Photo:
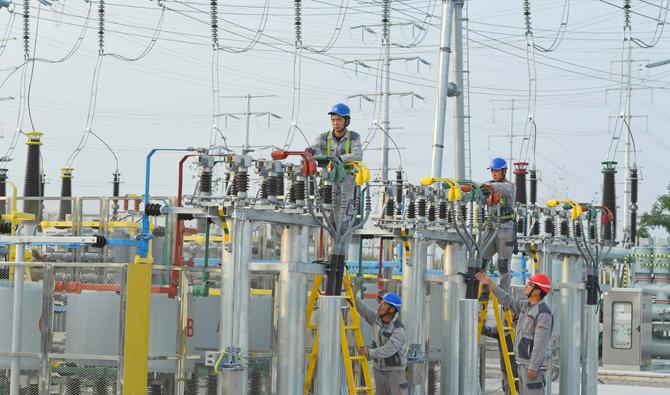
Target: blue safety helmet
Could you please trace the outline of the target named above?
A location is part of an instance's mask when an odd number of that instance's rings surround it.
[[[339,103],[334,105],[328,115],[338,115],[342,117],[349,118],[351,112],[349,106],[343,103]]]
[[[382,300],[393,307],[398,312],[400,312],[402,302],[400,296],[396,293],[390,292],[383,295]]]
[[[491,161],[489,166],[488,169],[491,170],[498,170],[507,169],[507,163],[504,159],[500,157],[496,157]]]

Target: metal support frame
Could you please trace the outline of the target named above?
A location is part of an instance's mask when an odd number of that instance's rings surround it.
[[[276,375],[276,394],[281,395],[292,395],[302,393],[305,379],[305,355],[306,351],[305,338],[307,294],[307,275],[300,271],[301,264],[307,261],[309,228],[297,225],[287,225],[283,227],[281,242],[281,263],[282,269],[278,277],[275,306],[277,321],[277,334],[278,352],[274,359]],[[336,344],[338,338],[339,331],[331,340]]]
[[[53,331],[54,305],[53,303],[54,297],[55,270],[52,264],[46,264],[44,268],[41,321],[41,357],[39,385],[39,395],[50,395],[51,362],[50,355],[52,349]]]
[[[22,317],[23,307],[23,299],[24,275],[25,267],[20,265],[16,265],[14,273],[13,307],[12,310],[12,328],[11,349],[12,355],[10,365],[10,390],[9,395],[19,395],[20,381],[20,357],[16,354],[21,352]],[[15,246],[15,262],[24,262],[25,244],[20,243]]]
[[[599,331],[598,305],[591,305],[587,304],[583,306],[582,323],[583,336],[582,357],[583,365],[582,369],[581,392],[582,395],[597,395],[597,377],[599,361],[598,357]]]
[[[421,232],[415,232],[413,241],[411,258],[403,262],[402,293],[405,307],[402,312],[402,317],[406,328],[407,342],[409,348],[408,355],[408,375],[410,387],[410,393],[424,393],[426,389],[425,377],[427,348],[426,343],[428,325],[425,322],[428,317],[426,313],[427,305],[426,282],[427,262],[428,242]]]
[[[184,270],[188,267],[184,266],[180,272],[179,285],[179,326],[177,332],[177,361],[174,387],[176,395],[183,395],[185,391],[185,385],[186,379],[185,372],[187,352],[186,346],[187,336],[188,314],[188,297],[189,293],[188,278],[188,270]]]
[[[458,394],[463,395],[473,395],[481,393],[481,388],[479,383],[478,368],[478,353],[477,330],[479,303],[477,299],[461,299],[459,302],[460,324],[460,329],[459,334],[460,338],[459,357],[461,361],[459,368],[459,389]]]
[[[240,393],[245,395],[248,391],[248,369],[244,360],[248,356],[249,333],[248,329],[250,309],[250,273],[248,265],[251,254],[251,240],[253,229],[253,223],[240,212],[236,210],[233,214],[232,220],[228,220],[228,226],[231,231],[231,242],[223,250],[221,310],[220,321],[219,352],[234,353],[231,357],[232,362],[229,367],[222,369],[218,382],[218,393],[236,394]]]
[[[465,298],[465,285],[461,273],[466,272],[466,252],[461,243],[448,243],[444,250],[444,271],[445,279],[443,283],[443,340],[441,348],[441,373],[440,386],[442,395],[458,394],[459,384],[459,346],[461,342],[459,331],[460,325],[459,300]]]
[[[559,391],[560,395],[572,395],[580,393],[580,381],[574,378],[580,377],[581,310],[581,304],[582,300],[579,288],[566,286],[560,288],[560,374]],[[581,280],[578,276],[581,271],[577,270],[577,266],[574,256],[565,255],[562,257],[561,276],[561,282],[564,284],[573,284]]]
[[[341,306],[342,300],[340,296],[320,296],[318,301],[319,305],[319,334],[318,345],[319,349],[317,367],[317,395],[335,395],[340,394],[342,379],[341,367],[342,367],[340,338],[341,324],[342,319],[341,314]],[[301,358],[305,354],[300,354]]]

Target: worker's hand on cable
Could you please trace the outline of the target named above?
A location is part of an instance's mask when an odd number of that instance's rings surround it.
[[[538,375],[538,372],[535,370],[530,370],[529,368],[528,373],[528,378],[532,380],[533,380],[537,379]]]
[[[368,357],[368,347],[366,346],[361,346],[363,347],[359,347],[358,351],[359,355],[362,355]]]
[[[489,286],[490,289],[493,289],[495,286],[495,284],[491,278],[484,273],[483,272],[479,272],[475,274],[475,278],[479,281]]]

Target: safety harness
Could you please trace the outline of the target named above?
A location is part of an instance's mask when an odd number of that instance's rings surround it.
[[[327,145],[327,154],[330,158],[334,156],[332,152],[331,153],[333,141],[333,133],[332,131],[328,134]],[[351,152],[350,135],[350,131],[347,130],[345,134],[345,154],[350,154]]]

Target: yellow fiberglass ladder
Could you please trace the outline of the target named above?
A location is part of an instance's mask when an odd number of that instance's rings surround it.
[[[504,324],[502,319],[500,305],[495,295],[488,288],[480,284],[479,291],[480,313],[478,325],[478,341],[483,332],[488,309],[488,301],[492,301],[494,313],[496,321],[496,326],[498,330],[498,341],[500,348],[500,353],[502,357],[508,390],[510,395],[517,395],[517,390],[516,383],[519,379],[514,374],[510,357],[514,356],[513,350],[509,350],[506,338],[509,334],[513,342],[515,338],[515,329],[512,315],[510,309],[504,309],[505,319]]]
[[[360,318],[355,304],[354,295],[349,274],[345,274],[343,280],[345,291],[343,298],[349,305],[349,315],[345,320],[345,313],[341,314],[340,337],[341,348],[347,383],[348,394],[353,395],[363,393],[374,395],[370,370],[366,356],[358,355],[357,350],[364,345],[360,322]],[[313,319],[313,315],[320,293],[320,288],[322,280],[322,275],[316,275],[308,300],[306,321],[308,329],[314,330],[314,338],[311,352],[307,354],[308,363],[304,386],[304,394],[309,395],[316,367],[318,356],[318,326]],[[355,346],[352,353],[347,341],[348,333],[353,333],[355,341]],[[362,374],[363,386],[357,386],[357,375],[359,380]],[[358,364],[359,375],[355,374],[354,364]]]

